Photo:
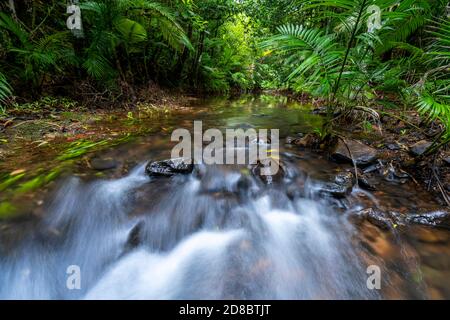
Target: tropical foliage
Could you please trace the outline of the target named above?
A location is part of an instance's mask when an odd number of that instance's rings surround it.
[[[107,91],[120,96],[122,87],[130,88],[131,95],[121,95],[125,98],[134,98],[133,89],[152,81],[162,85],[206,92],[248,91],[258,89],[286,89],[311,96],[328,107],[329,120],[338,113],[350,113],[356,110],[371,112],[380,104],[394,104],[403,108],[416,108],[427,121],[440,123],[445,129],[439,139],[444,143],[450,139],[450,76],[450,29],[448,0],[240,0],[79,0],[84,28],[83,37],[76,37],[66,28],[66,1],[9,1],[0,3],[0,103],[7,104],[11,95],[33,99],[45,93],[66,88],[72,89],[81,82],[87,81],[100,92]]]
[[[450,25],[446,13],[446,1],[407,0],[403,1],[389,0],[351,0],[323,1],[314,0],[310,1],[299,1],[299,10],[307,17],[301,25],[285,24],[278,27],[275,34],[262,43],[262,47],[284,63],[286,85],[296,91],[306,92],[325,99],[331,115],[338,107],[349,111],[356,107],[368,108],[380,102],[380,96],[389,93],[396,93],[402,104],[415,105],[428,120],[439,120],[446,128],[445,137],[450,135],[449,66]],[[377,7],[381,15],[379,28],[370,28],[368,23],[371,19]]]

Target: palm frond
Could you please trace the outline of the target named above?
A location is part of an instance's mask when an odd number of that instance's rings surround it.
[[[6,76],[2,73],[0,71],[0,108],[3,102],[4,103],[7,97],[8,98],[12,93],[12,89],[6,78]]]
[[[287,62],[296,66],[286,79],[291,80],[300,75],[303,77],[303,84],[310,86],[322,82],[320,79],[325,78],[327,83],[331,82],[332,74],[337,72],[339,64],[341,63],[342,52],[337,46],[332,35],[325,35],[322,31],[315,29],[309,29],[302,26],[294,25],[285,25],[278,28],[279,34],[272,37],[265,41],[261,45],[263,49],[271,49],[276,53],[281,54],[294,53]]]
[[[3,12],[0,12],[0,28],[3,28],[14,34],[19,40],[21,42],[23,46],[25,46],[29,45],[29,34],[10,16]]]
[[[430,121],[436,120],[440,120],[445,126],[449,131],[450,125],[450,96],[440,95],[435,95],[425,92],[420,95],[416,103],[416,106],[419,112]]]

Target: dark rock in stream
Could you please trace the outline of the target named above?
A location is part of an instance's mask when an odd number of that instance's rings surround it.
[[[368,208],[359,211],[353,214],[361,220],[365,219],[374,225],[382,229],[387,230],[408,224],[416,224],[434,227],[439,227],[441,228],[450,229],[450,212],[443,210],[437,210],[435,211],[422,213],[405,215],[398,212],[385,212],[372,208]]]
[[[353,173],[349,171],[347,172],[341,172],[336,175],[334,179],[334,180],[336,184],[344,186],[348,188],[351,188],[354,184],[355,177]]]
[[[319,144],[320,140],[318,136],[313,134],[307,134],[307,135],[299,137],[294,137],[288,136],[285,141],[288,144],[294,145],[305,148],[311,147],[317,144]]]
[[[370,208],[366,210],[366,218],[369,222],[378,227],[385,230],[389,230],[389,229],[393,228],[394,224],[389,214],[385,213],[381,211]]]
[[[355,180],[353,173],[349,171],[350,172],[342,172],[337,174],[334,178],[334,182],[327,182],[320,184],[320,188],[319,193],[331,195],[338,198],[343,198],[350,194],[352,190]]]
[[[363,174],[372,173],[377,171],[380,172],[383,168],[383,163],[379,160],[378,159],[378,163],[373,164],[367,167],[366,167],[362,170]]]
[[[400,218],[397,214],[393,213],[388,213],[372,208],[366,208],[355,213],[355,216],[359,218],[359,220],[366,220],[372,224],[384,230],[389,230],[396,227],[400,222]]]
[[[341,172],[332,177],[331,181],[323,182],[319,183],[319,194],[330,195],[336,198],[344,198],[352,192],[353,186],[355,183],[355,177],[351,171],[344,171],[346,172]]]
[[[415,156],[419,156],[423,155],[428,148],[432,145],[432,142],[426,140],[422,140],[417,142],[416,143],[409,147],[410,152]]]
[[[298,137],[287,136],[285,139],[285,143],[288,144],[294,144],[299,143],[297,142],[301,139]]]
[[[377,157],[377,150],[360,142],[356,140],[349,139],[345,139],[345,143],[342,139],[338,139],[337,141],[331,150],[331,156],[333,160],[353,163],[353,160],[357,166],[366,166],[376,161]]]
[[[351,188],[349,188],[345,186],[334,183],[324,183],[320,185],[320,189],[319,192],[331,195],[335,197],[342,198],[346,197],[351,191]]]
[[[389,164],[382,168],[381,173],[386,181],[392,182],[396,182],[402,184],[406,183],[409,178],[410,178],[409,174],[399,168],[397,168],[391,163],[389,163]]]
[[[443,210],[436,210],[438,211],[408,215],[405,220],[410,223],[436,227],[440,227],[450,229],[450,212]]]
[[[358,183],[359,187],[365,190],[372,191],[374,191],[378,189],[368,180],[366,176],[362,175],[358,175]]]
[[[106,170],[113,169],[117,167],[119,163],[115,160],[111,158],[103,158],[105,159],[99,158],[93,158],[95,159],[91,159],[89,163],[90,167],[95,170]]]
[[[151,161],[147,164],[146,169],[146,173],[150,176],[164,176],[168,177],[172,176],[176,174],[191,174],[194,168],[193,159],[185,158],[174,158],[176,159],[171,159],[159,161]]]
[[[266,184],[273,184],[274,182],[278,182],[282,180],[284,176],[285,172],[282,164],[278,161],[274,159],[258,161],[258,163],[252,166],[251,171],[253,175],[259,177],[261,181],[262,181]]]

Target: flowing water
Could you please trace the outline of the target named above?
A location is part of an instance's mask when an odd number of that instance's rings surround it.
[[[450,298],[450,271],[449,231],[413,225],[399,231],[383,231],[366,221],[355,223],[354,212],[369,207],[387,210],[415,212],[435,206],[431,197],[412,182],[401,184],[381,179],[377,180],[377,191],[369,192],[356,188],[345,200],[323,196],[319,188],[332,174],[352,166],[334,164],[324,156],[281,144],[281,159],[285,167],[285,177],[268,186],[249,172],[246,166],[198,166],[192,174],[161,178],[149,177],[145,172],[145,164],[151,159],[168,159],[174,143],[170,142],[170,129],[105,151],[99,156],[116,158],[122,165],[100,180],[88,168],[82,175],[78,172],[60,179],[46,199],[41,216],[10,223],[8,235],[3,235],[0,253],[0,298],[8,299],[347,299]],[[308,109],[280,98],[262,96],[228,100],[210,100],[198,103],[169,120],[166,126],[192,128],[192,120],[203,120],[205,128],[280,128],[281,136],[310,131],[321,123],[321,117],[312,115]],[[381,271],[381,289],[369,289],[367,268],[371,265],[379,266]],[[80,270],[80,288],[72,290],[67,287],[71,265]]]

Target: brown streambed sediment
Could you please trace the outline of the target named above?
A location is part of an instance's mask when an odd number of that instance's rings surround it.
[[[364,209],[372,208],[384,213],[396,213],[401,217],[443,209],[425,189],[411,180],[387,180],[380,174],[374,172],[370,178],[377,190],[363,190],[352,185],[350,193],[339,197],[320,192],[329,182],[333,183],[337,174],[353,170],[351,163],[336,163],[329,160],[326,153],[315,153],[293,145],[282,146],[283,160],[289,163],[289,167],[299,171],[296,180],[277,186],[260,186],[255,197],[249,199],[250,203],[259,203],[266,193],[280,199],[272,203],[274,210],[288,210],[291,214],[279,217],[298,221],[300,230],[306,234],[290,234],[288,242],[294,244],[299,241],[300,247],[285,254],[290,255],[300,249],[302,254],[291,261],[278,257],[287,263],[286,267],[272,265],[274,256],[258,254],[258,241],[250,239],[242,244],[243,248],[255,246],[255,256],[246,262],[230,259],[237,262],[226,277],[230,283],[249,280],[238,273],[239,266],[255,270],[256,282],[261,285],[268,297],[308,298],[308,292],[299,288],[311,289],[300,275],[303,271],[319,289],[317,298],[337,297],[408,298],[449,298],[448,265],[450,259],[448,230],[414,223],[401,224],[390,216],[385,228],[381,219],[371,219],[357,214]],[[100,151],[86,153],[77,157],[60,161],[70,161],[63,176],[50,186],[51,192],[47,194],[38,192],[27,193],[29,198],[16,198],[11,200],[35,204],[36,199],[43,201],[37,208],[32,208],[35,223],[25,216],[19,224],[28,227],[19,229],[15,222],[2,223],[4,243],[15,238],[11,235],[20,232],[22,241],[38,230],[45,241],[61,244],[67,242],[64,224],[50,230],[38,225],[41,220],[52,219],[51,204],[69,196],[56,193],[68,184],[64,177],[76,176],[81,181],[79,198],[88,192],[90,183],[105,182],[108,189],[112,188],[136,166],[151,159],[168,159],[173,144],[169,140],[173,128],[192,128],[192,120],[203,120],[206,127],[230,128],[242,126],[281,128],[283,137],[294,134],[312,132],[322,119],[311,114],[309,109],[282,99],[249,96],[233,100],[220,99],[198,102],[188,110],[182,110],[159,120],[159,128],[139,133],[136,139],[113,146],[104,144]],[[128,214],[132,217],[150,218],[142,228],[139,247],[150,245],[150,250],[169,250],[185,239],[176,230],[182,230],[192,215],[197,216],[195,227],[184,235],[215,228],[201,223],[215,216],[194,205],[204,203],[214,209],[216,204],[229,205],[229,211],[217,211],[227,221],[234,207],[239,208],[239,204],[215,189],[210,193],[193,194],[191,198],[183,202],[182,180],[173,186],[170,179],[146,183],[133,192],[132,209]],[[360,276],[345,278],[347,283],[340,283],[339,276],[348,272],[365,273],[364,265],[375,264],[382,266],[384,274],[382,290],[374,295],[364,289]],[[263,279],[272,272],[278,273],[280,283],[290,282],[299,285],[277,295]],[[345,239],[344,243],[335,246],[321,238],[314,239],[323,242],[324,247],[315,247],[307,228],[316,228],[332,239]],[[253,297],[256,289],[243,281],[244,290],[223,291],[240,298]],[[167,225],[151,220],[152,208],[160,208],[173,222]],[[172,193],[177,194],[186,207],[169,208],[164,199]],[[315,284],[313,268],[330,273],[330,280]],[[347,264],[341,259],[348,254],[354,254],[360,258],[359,264]],[[71,249],[88,244],[80,241],[62,249],[80,259]],[[211,181],[226,181],[227,173],[215,172]],[[132,125],[149,129],[153,120],[149,118]],[[147,228],[161,235],[159,242],[146,233]],[[269,225],[285,227],[281,220],[270,220]],[[104,127],[120,128],[117,121],[107,122]],[[314,203],[318,212],[310,212],[304,205]],[[338,274],[333,274],[332,259],[336,259]],[[110,207],[103,207],[100,211],[89,209],[93,215]],[[299,201],[300,207],[292,209],[288,207]],[[271,219],[278,216],[269,211],[267,218]],[[301,193],[292,193],[291,184]],[[249,296],[240,296],[237,292],[247,292]],[[311,261],[318,264],[307,264],[309,252]],[[7,293],[1,292],[1,297],[8,297]],[[200,179],[200,185],[208,181]],[[302,227],[302,219],[308,222]],[[228,230],[223,227],[219,225],[219,230]],[[315,248],[319,254],[310,251]],[[184,289],[190,291],[187,283]],[[53,156],[48,163],[55,161]],[[76,186],[73,192],[78,195]]]

